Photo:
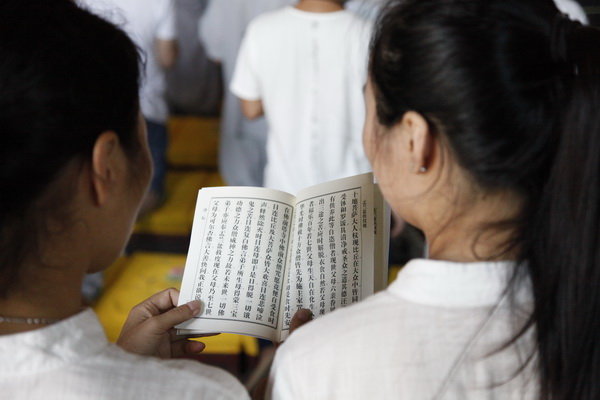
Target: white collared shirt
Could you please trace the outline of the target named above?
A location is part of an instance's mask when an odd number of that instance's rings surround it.
[[[358,303],[311,322],[295,332],[279,349],[270,375],[270,388],[273,399],[379,399],[431,400],[436,399],[468,400],[473,399],[537,399],[533,363],[511,380],[532,350],[532,331],[528,332],[513,345],[501,351],[502,345],[512,338],[530,309],[530,292],[527,284],[514,298],[523,313],[513,312],[518,309],[504,296],[507,280],[514,267],[511,262],[456,263],[419,259],[408,263],[388,289]]]
[[[248,395],[242,385],[231,375],[220,369],[189,360],[164,360],[131,354],[108,342],[102,327],[93,311],[89,309],[63,321],[31,332],[0,336],[0,397],[8,399],[79,399],[142,399],[146,400],[185,399],[247,399]]]

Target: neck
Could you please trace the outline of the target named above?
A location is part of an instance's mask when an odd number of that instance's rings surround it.
[[[22,279],[23,285],[12,289],[6,298],[0,299],[0,316],[20,318],[40,318],[58,320],[67,318],[81,311],[82,307],[81,287],[83,276],[78,276],[71,273],[64,274],[64,270],[41,266],[33,270],[37,271],[36,276],[27,276]],[[28,331],[48,326],[45,324],[31,324],[16,322],[0,323],[0,335]]]
[[[295,8],[303,11],[319,13],[323,13],[334,12],[339,11],[344,9],[343,3],[342,1],[328,0],[302,0],[294,6]]]
[[[430,258],[444,260],[460,262],[493,261],[512,260],[517,259],[519,249],[507,249],[507,245],[514,233],[514,227],[506,223],[517,218],[521,203],[517,195],[507,193],[479,196],[472,202],[467,202],[462,212],[455,213],[448,217],[445,223],[431,227],[424,231],[428,242]]]

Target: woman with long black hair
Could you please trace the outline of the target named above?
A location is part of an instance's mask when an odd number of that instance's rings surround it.
[[[364,132],[364,146],[383,193],[394,211],[426,234],[430,257],[409,262],[387,290],[363,302],[312,322],[293,334],[279,350],[272,370],[270,390],[274,398],[299,399],[528,399],[579,400],[600,398],[600,176],[600,31],[570,20],[560,13],[551,0],[412,0],[391,2],[378,23],[370,54],[370,81],[366,88],[367,116]]]

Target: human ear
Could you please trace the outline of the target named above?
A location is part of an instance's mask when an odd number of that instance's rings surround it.
[[[433,146],[433,138],[426,119],[420,114],[414,111],[409,111],[404,114],[400,123],[400,128],[403,133],[408,144],[408,148],[411,172],[416,173],[424,173],[428,169]]]
[[[98,137],[94,145],[92,155],[91,174],[91,178],[94,200],[98,206],[103,206],[106,202],[116,181],[118,174],[118,166],[120,151],[120,142],[118,137],[114,131],[104,131]]]

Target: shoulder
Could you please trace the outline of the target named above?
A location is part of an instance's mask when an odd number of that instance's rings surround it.
[[[247,399],[248,395],[241,383],[226,371],[191,360],[165,360],[128,353],[116,345],[108,342],[103,328],[93,310],[87,309],[77,315],[39,330],[1,338],[0,343],[3,365],[0,369],[0,381],[8,392],[23,390],[23,382],[27,382],[29,398],[42,398],[50,392],[56,398],[134,399],[157,399],[174,398],[181,400],[202,398],[226,400]],[[7,375],[8,370],[11,376],[23,378],[16,380]]]
[[[271,31],[275,29],[285,29],[293,13],[290,11],[291,5],[274,10],[265,12],[253,18],[248,24],[247,32],[255,34],[270,34]]]
[[[288,352],[293,358],[306,356],[310,358],[322,350],[330,351],[337,348],[344,349],[347,345],[360,341],[362,337],[371,335],[373,325],[386,324],[384,316],[392,309],[396,309],[398,300],[389,291],[385,290],[369,297],[362,301],[353,305],[339,309],[327,315],[317,318],[296,331],[286,340],[280,351],[282,358],[286,358]]]
[[[348,10],[344,10],[343,18],[340,19],[342,23],[337,26],[344,31],[348,42],[353,42],[353,44],[360,43],[357,50],[365,51],[367,50],[374,27],[373,21],[365,18]]]
[[[365,17],[357,13],[352,10],[346,9],[345,8],[343,12],[344,14],[346,19],[347,19],[353,23],[356,24],[364,26],[369,27],[373,26],[374,24],[373,20]]]
[[[267,27],[280,25],[292,17],[291,6],[287,6],[262,13],[252,19],[249,24],[249,29],[252,28],[256,29],[262,27]]]
[[[165,360],[131,354],[126,352],[114,344],[109,344],[101,354],[86,362],[87,367],[96,371],[96,378],[106,377],[110,376],[110,385],[115,389],[115,396],[139,396],[140,390],[150,394],[155,398],[159,395],[174,398],[186,399],[190,398],[233,399],[246,399],[248,395],[241,383],[229,373],[219,368],[204,364],[197,361],[180,359],[174,360]],[[104,381],[104,379],[95,379],[95,381]]]
[[[277,42],[281,41],[283,36],[280,33],[288,31],[290,26],[289,11],[289,7],[279,9],[263,13],[253,18],[248,24],[244,36],[246,41],[261,46],[266,43]]]
[[[337,310],[332,313],[310,322],[293,333],[277,351],[270,375],[270,384],[273,398],[366,398],[367,393],[363,393],[358,389],[366,387],[365,382],[374,378],[365,368],[371,371],[388,367],[379,361],[388,356],[397,339],[394,324],[388,325],[380,313],[390,311],[389,306],[397,301],[387,290],[368,298],[357,304]],[[372,393],[370,398],[380,398]]]
[[[373,20],[368,19],[359,15],[349,12],[352,16],[351,19],[352,23],[358,28],[357,30],[360,34],[362,36],[370,37],[374,28],[374,24]]]

